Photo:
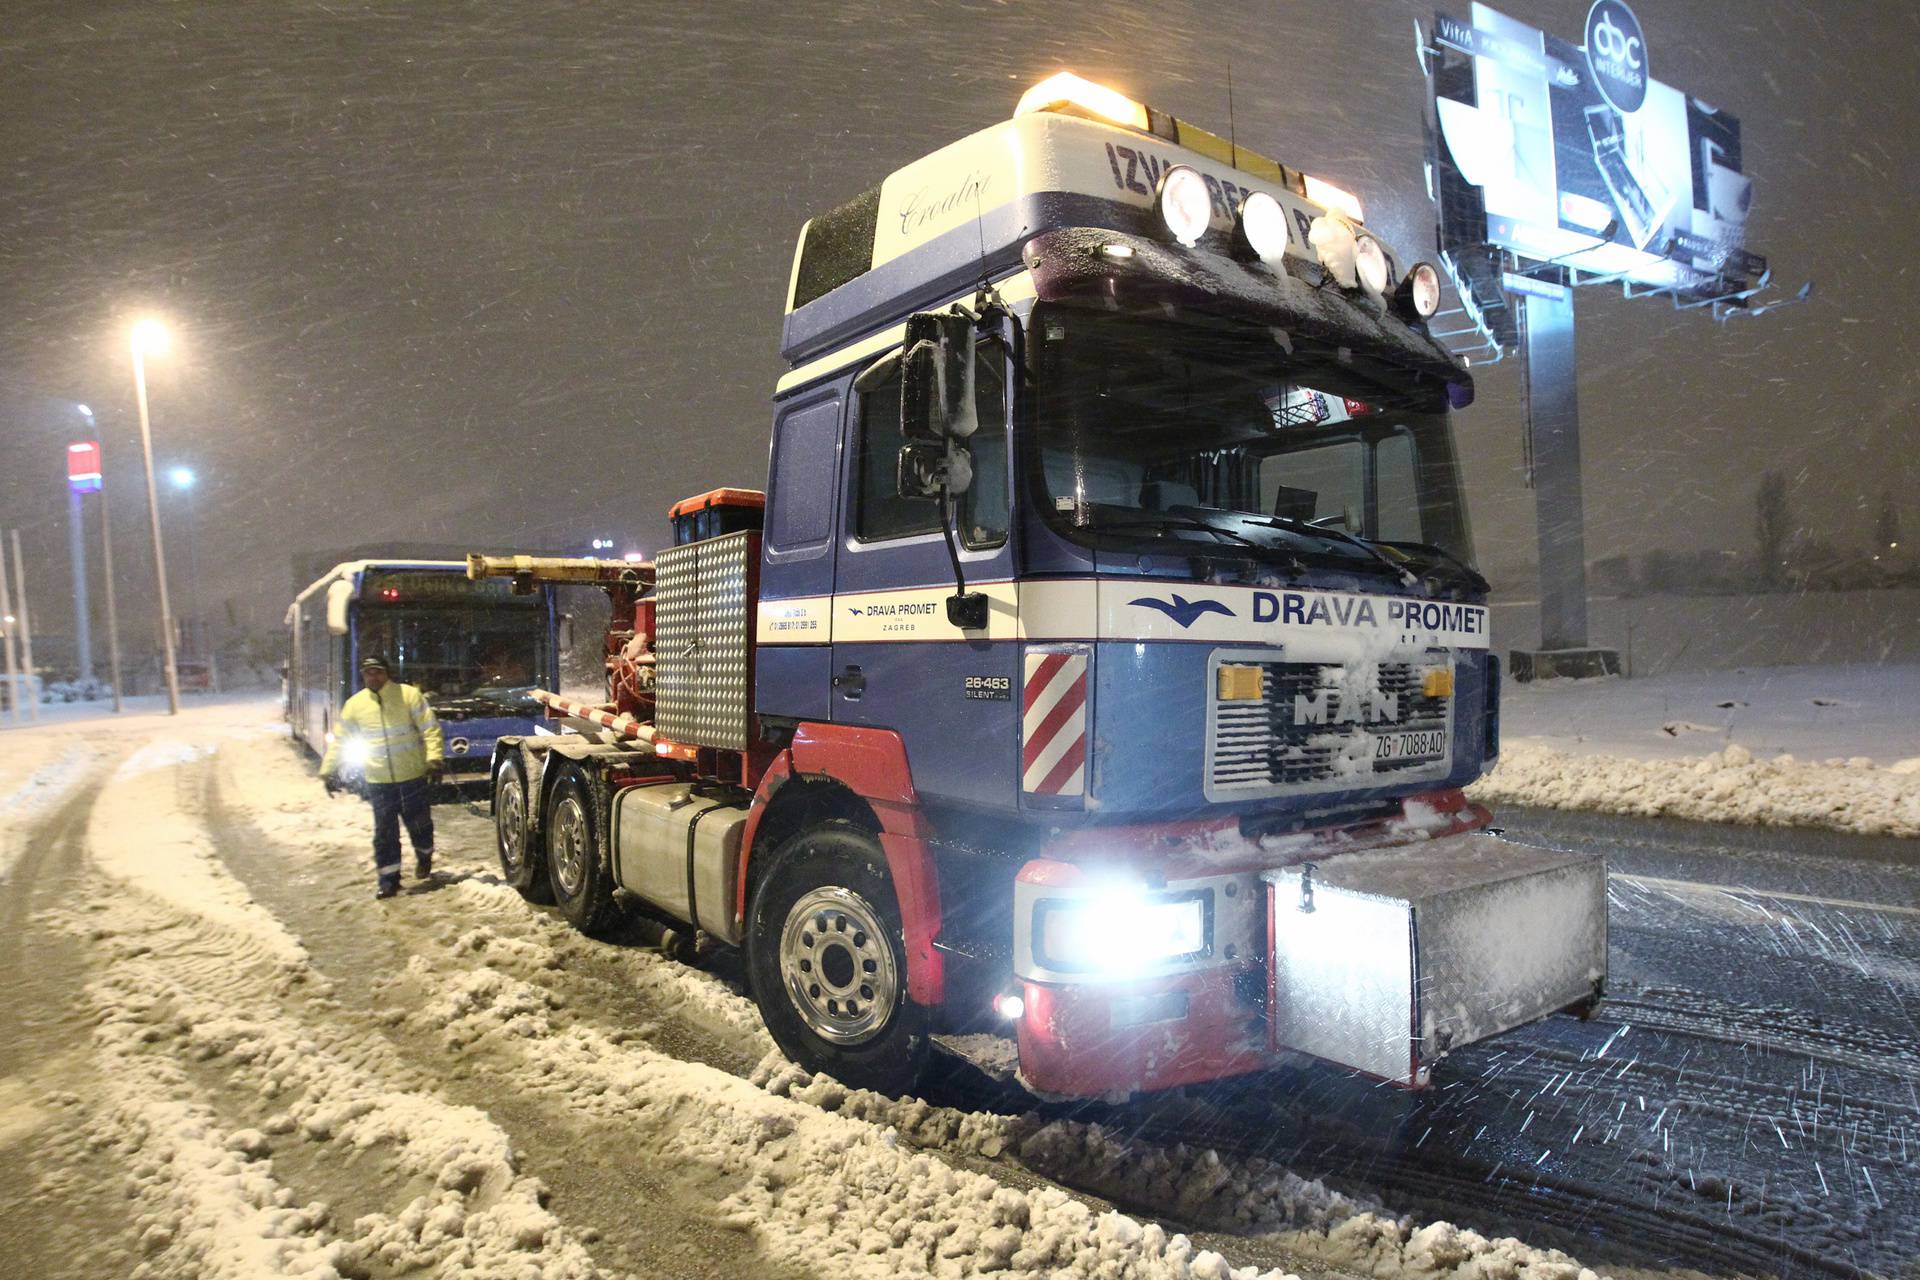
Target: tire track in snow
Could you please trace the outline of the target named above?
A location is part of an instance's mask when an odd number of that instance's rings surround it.
[[[168,743],[137,754],[103,787],[90,829],[91,850],[110,887],[72,925],[95,940],[107,963],[89,991],[100,1020],[94,1037],[111,1106],[97,1136],[124,1156],[147,1227],[148,1273],[245,1277],[278,1274],[322,1276],[432,1267],[441,1275],[492,1276],[531,1266],[547,1277],[582,1278],[599,1274],[587,1252],[541,1204],[538,1183],[517,1173],[507,1136],[480,1111],[450,1104],[426,1091],[394,1087],[407,1073],[377,1040],[337,1015],[324,984],[314,984],[305,951],[269,912],[255,904],[210,855],[210,839],[191,814],[202,753]],[[295,1142],[327,1145],[340,1165],[349,1151],[371,1152],[390,1203],[347,1224],[334,1223],[326,1204],[305,1204],[273,1171],[274,1148]],[[258,1127],[235,1128],[221,1116],[243,1098],[260,1114]],[[218,1108],[184,1063],[219,1077]],[[126,842],[142,828],[154,837],[143,863]],[[364,1155],[353,1179],[368,1178]]]
[[[1085,1196],[1136,1206],[1141,1213],[1215,1231],[1206,1242],[1226,1251],[1326,1273],[1361,1264],[1380,1275],[1427,1274],[1432,1258],[1446,1254],[1555,1275],[1569,1260],[1510,1241],[1493,1241],[1444,1223],[1423,1228],[1325,1190],[1263,1160],[1237,1161],[1199,1147],[1141,1142],[1112,1130],[1033,1113],[1009,1116],[848,1091],[831,1080],[811,1078],[774,1057],[751,1077],[765,1092],[895,1135],[902,1145],[1023,1188],[1073,1187]],[[432,913],[421,925],[439,944],[413,957],[416,991],[432,990],[481,970],[492,970],[488,983],[521,984],[499,1018],[534,1040],[593,1034],[624,1053],[648,1053],[677,1038],[663,1033],[662,1019],[683,1019],[690,1028],[743,1048],[741,1033],[762,1060],[771,1048],[752,1002],[706,974],[636,948],[606,945],[581,937],[552,912],[535,909],[489,876],[471,876],[473,849],[453,863],[462,876],[453,892],[400,901],[407,912]],[[464,1024],[450,1034],[448,1060],[462,1063],[499,1048]],[[276,824],[276,787],[233,788],[231,802]],[[538,1072],[522,1065],[492,1073],[494,1080],[528,1079],[552,1095],[566,1096],[547,1063]],[[696,1044],[694,1056],[732,1076],[747,1075],[747,1068]],[[443,823],[442,854],[453,848],[452,830],[486,840],[484,825]],[[686,1057],[684,1036],[665,1060]],[[284,840],[297,829],[291,820],[279,825]],[[604,1091],[589,1083],[577,1085],[596,1098]],[[476,920],[462,897],[484,908]],[[344,845],[339,851],[352,861],[358,852]]]

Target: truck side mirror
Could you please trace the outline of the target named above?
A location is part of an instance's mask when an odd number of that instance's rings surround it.
[[[938,498],[943,495],[958,496],[970,490],[973,473],[970,451],[956,440],[943,442],[909,441],[903,445],[897,462],[896,491],[902,498]]]
[[[337,579],[328,585],[326,600],[326,624],[329,632],[334,635],[345,635],[348,631],[348,610],[354,591],[354,583],[349,579]]]
[[[556,646],[559,654],[563,656],[569,655],[574,647],[575,637],[575,619],[571,613],[561,613],[558,618],[556,632]]]
[[[901,362],[901,429],[907,440],[969,439],[978,427],[974,401],[975,354],[973,317],[964,312],[918,313],[908,318]]]

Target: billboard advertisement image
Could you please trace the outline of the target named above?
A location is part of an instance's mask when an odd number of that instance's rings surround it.
[[[1458,277],[1498,263],[1486,250],[1506,250],[1526,264],[1549,263],[1692,297],[1715,297],[1733,292],[1765,267],[1742,247],[1751,185],[1742,170],[1739,121],[1653,77],[1647,36],[1624,0],[1596,0],[1588,14],[1582,48],[1476,3],[1467,22],[1444,14],[1436,17],[1430,67],[1433,90],[1434,165],[1443,250],[1451,250]]]

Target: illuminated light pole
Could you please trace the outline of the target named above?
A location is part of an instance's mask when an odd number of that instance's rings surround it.
[[[39,719],[39,697],[31,639],[31,617],[26,596],[24,565],[19,534],[19,529],[10,530],[13,559],[13,589],[14,610],[21,642],[21,673],[25,680],[30,719],[37,723]]]
[[[4,649],[4,657],[6,676],[7,706],[11,719],[17,724],[21,719],[18,677],[18,665],[13,611],[4,544],[0,544],[0,642],[0,649]]]
[[[192,468],[184,465],[173,465],[166,469],[167,481],[175,493],[183,496],[186,506],[186,518],[189,555],[187,608],[179,620],[182,646],[189,656],[199,654],[203,647],[200,636],[201,604],[197,551],[197,505],[195,501],[196,475]]]
[[[163,649],[164,670],[168,693],[170,714],[178,715],[180,708],[174,637],[157,494],[145,373],[145,359],[148,354],[163,355],[169,345],[169,332],[158,320],[148,318],[135,323],[129,335],[142,441]]]
[[[110,669],[115,715],[123,711],[122,681],[111,534],[111,515],[110,506],[102,486],[100,506],[102,530],[103,572],[106,600]]]
[[[69,543],[75,612],[75,632],[79,681],[90,687],[95,678],[91,640],[91,622],[84,532],[85,494],[101,492],[100,448],[97,441],[89,440],[68,445]],[[77,410],[89,427],[93,426],[91,409],[79,404]]]

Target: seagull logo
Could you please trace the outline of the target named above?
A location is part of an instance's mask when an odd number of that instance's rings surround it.
[[[1201,616],[1211,613],[1216,613],[1229,617],[1235,616],[1231,608],[1217,601],[1211,600],[1190,601],[1175,592],[1170,602],[1150,597],[1137,598],[1130,601],[1131,605],[1155,609],[1164,613],[1183,629],[1187,629]]]

